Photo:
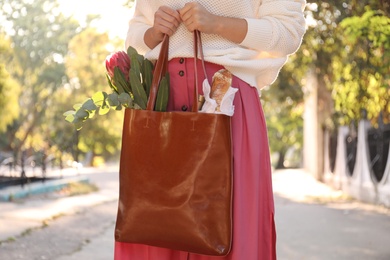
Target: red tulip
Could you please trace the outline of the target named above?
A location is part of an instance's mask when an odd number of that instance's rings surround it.
[[[112,80],[113,78],[114,80],[114,71],[115,67],[118,67],[122,72],[127,80],[129,80],[130,60],[130,59],[126,52],[122,51],[121,51],[113,53],[106,58],[106,67],[108,74]]]

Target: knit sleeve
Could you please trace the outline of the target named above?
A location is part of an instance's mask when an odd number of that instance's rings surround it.
[[[280,56],[288,55],[294,53],[300,46],[303,35],[305,32],[305,21],[303,13],[306,2],[305,0],[263,0],[258,10],[257,18],[246,18],[248,26],[247,34],[241,45],[245,47],[270,53],[271,55]]]
[[[144,54],[150,50],[144,41],[144,37],[145,33],[148,29],[152,27],[153,21],[149,18],[150,14],[145,12],[145,5],[145,1],[137,1],[134,10],[133,8],[134,13],[132,18],[129,23],[129,26],[125,43],[126,50],[130,46],[134,47],[140,54]],[[146,11],[146,12],[150,11],[150,9]]]

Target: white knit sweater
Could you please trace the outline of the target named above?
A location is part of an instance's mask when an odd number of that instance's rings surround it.
[[[300,45],[305,29],[305,21],[303,13],[306,0],[197,0],[209,11],[217,15],[230,17],[245,18],[248,24],[248,33],[241,44],[236,44],[217,35],[207,34],[202,34],[203,48],[206,61],[223,65],[236,76],[259,89],[271,84],[276,78],[280,69],[287,60],[288,56],[296,51]],[[144,37],[145,31],[153,25],[154,15],[159,6],[165,5],[175,9],[181,9],[185,3],[195,0],[137,0],[133,17],[130,21],[125,47],[132,46],[149,59],[157,59],[160,48],[160,45],[152,50],[145,44]],[[177,57],[193,57],[193,35],[181,24],[175,34],[170,38],[169,59]]]

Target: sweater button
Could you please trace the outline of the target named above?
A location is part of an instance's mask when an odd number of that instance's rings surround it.
[[[185,105],[183,105],[181,109],[183,111],[187,111],[188,109],[189,108]]]
[[[184,63],[184,58],[180,58],[179,63],[182,64]]]
[[[179,70],[179,74],[182,78],[184,75],[184,71],[182,69],[180,72]]]

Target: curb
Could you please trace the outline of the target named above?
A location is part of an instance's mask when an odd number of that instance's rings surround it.
[[[11,187],[0,190],[0,201],[4,202],[8,202],[14,199],[19,199],[27,197],[27,196],[40,194],[53,192],[61,189],[71,183],[89,183],[89,178],[81,176],[79,177],[64,178],[57,180],[48,180],[43,182],[37,183],[26,184],[22,187],[18,186]]]

